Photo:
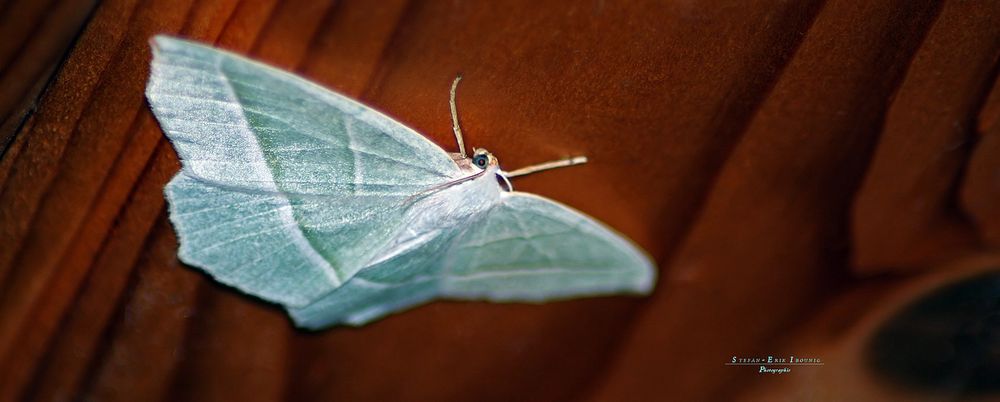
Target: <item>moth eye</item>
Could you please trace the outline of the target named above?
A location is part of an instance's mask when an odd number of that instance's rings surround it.
[[[484,155],[478,155],[473,158],[473,163],[477,166],[481,168],[485,168],[488,162],[487,157]]]

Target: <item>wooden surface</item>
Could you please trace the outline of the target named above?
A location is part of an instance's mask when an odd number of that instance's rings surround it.
[[[6,130],[0,162],[0,400],[243,400],[410,400],[414,401],[812,399],[959,398],[961,391],[930,394],[878,376],[865,366],[866,341],[894,311],[952,281],[996,270],[1000,243],[1000,83],[1000,1],[591,1],[115,0],[98,2],[5,0],[0,5],[0,117]],[[536,305],[436,302],[359,329],[341,328],[315,333],[296,331],[280,310],[229,290],[177,261],[174,232],[166,217],[162,189],[179,165],[142,98],[150,56],[147,39],[158,32],[193,38],[295,71],[396,117],[446,148],[452,147],[446,90],[457,72],[464,76],[458,102],[468,144],[490,149],[507,169],[572,154],[587,154],[590,164],[519,179],[517,188],[557,199],[593,215],[631,237],[658,260],[661,274],[655,294],[647,298],[609,297]],[[821,357],[828,366],[798,369],[780,377],[723,365],[733,356],[786,353]]]

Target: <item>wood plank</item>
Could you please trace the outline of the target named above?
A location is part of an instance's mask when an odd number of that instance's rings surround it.
[[[849,240],[846,222],[854,192],[867,165],[892,96],[938,10],[934,2],[897,1],[863,4],[850,1],[827,1],[795,55],[762,105],[720,173],[697,221],[626,342],[614,369],[596,395],[600,398],[637,400],[667,387],[677,399],[729,399],[741,383],[759,379],[755,372],[733,370],[722,364],[733,355],[766,355],[772,338],[804,316],[832,292],[845,285]],[[668,376],[648,368],[666,366],[679,362],[685,368]]]
[[[996,73],[1000,48],[1000,3],[957,3],[947,4],[914,58],[886,116],[875,155],[855,202],[852,216],[853,260],[859,273],[871,274],[889,270],[925,268],[974,252],[980,246],[975,230],[956,203],[955,194],[976,138],[976,120]]]

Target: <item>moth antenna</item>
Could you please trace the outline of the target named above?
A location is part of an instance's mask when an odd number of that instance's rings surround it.
[[[463,157],[467,157],[467,156],[463,139],[463,135],[459,123],[456,101],[456,97],[457,87],[462,78],[462,77],[459,73],[454,80],[451,86],[449,103],[453,125],[453,130],[459,147],[459,151]]]
[[[577,165],[589,162],[586,156],[577,156],[575,157],[567,158],[523,167],[506,173],[508,178],[513,178],[547,170]]]

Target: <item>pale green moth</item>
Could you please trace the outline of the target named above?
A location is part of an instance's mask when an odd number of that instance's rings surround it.
[[[455,112],[453,84],[451,104],[460,153],[450,154],[402,124],[370,108],[296,76],[231,53],[176,38],[157,36],[152,41],[154,57],[146,94],[155,115],[179,155],[183,168],[166,187],[170,218],[180,239],[179,259],[244,292],[284,306],[298,326],[315,329],[337,324],[360,325],[435,298],[527,302],[618,293],[650,293],[655,275],[651,260],[631,242],[581,212],[539,196],[512,190],[509,177],[584,162],[580,156],[505,173],[491,153],[477,148],[471,157],[466,156]]]

